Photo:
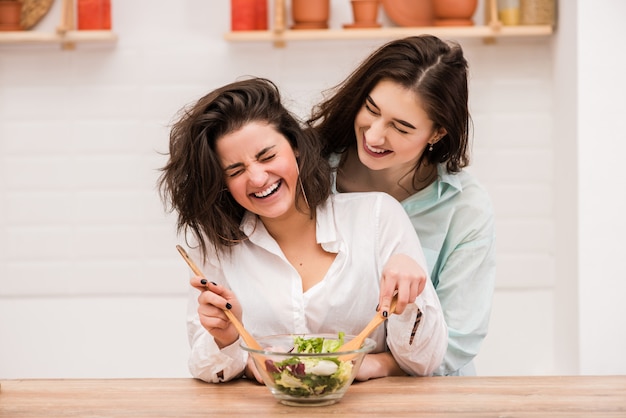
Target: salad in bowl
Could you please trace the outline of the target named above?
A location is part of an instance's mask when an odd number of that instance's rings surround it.
[[[355,378],[364,356],[375,348],[376,343],[368,338],[359,349],[347,351],[339,351],[340,347],[354,337],[340,334],[317,334],[301,335],[289,334],[268,336],[256,339],[263,349],[255,350],[242,343],[241,347],[252,356],[265,384],[278,401],[286,405],[299,406],[317,406],[333,404],[341,399]]]

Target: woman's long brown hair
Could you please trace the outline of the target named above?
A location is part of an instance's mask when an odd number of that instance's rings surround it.
[[[322,156],[320,143],[313,132],[303,130],[301,124],[282,104],[279,90],[269,79],[253,78],[232,83],[212,91],[187,108],[182,109],[178,120],[174,123],[170,133],[169,160],[163,168],[158,183],[159,192],[168,210],[178,212],[177,232],[191,232],[198,242],[202,253],[206,256],[209,243],[218,255],[246,238],[239,227],[246,210],[237,203],[227,190],[222,167],[215,149],[217,140],[225,135],[236,131],[252,122],[266,122],[286,137],[297,154],[300,179],[313,217],[316,207],[327,199],[330,193],[330,170],[327,160]],[[298,190],[297,203],[302,200],[302,190]]]
[[[443,127],[448,133],[435,144],[432,151],[426,152],[422,156],[429,164],[446,163],[447,170],[452,173],[457,172],[469,164],[468,142],[470,118],[468,104],[467,62],[459,45],[451,42],[445,42],[434,36],[422,35],[391,41],[375,51],[342,83],[327,92],[331,96],[314,108],[307,125],[318,132],[323,142],[323,151],[325,156],[335,153],[341,153],[348,149],[356,146],[354,123],[357,114],[364,104],[368,95],[381,80],[388,80],[394,82],[415,93],[420,99],[429,118],[433,121],[435,129]],[[420,159],[416,167],[423,163]]]

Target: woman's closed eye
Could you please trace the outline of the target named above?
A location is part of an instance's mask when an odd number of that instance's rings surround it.
[[[272,160],[276,157],[276,153],[273,153],[269,154],[265,154],[261,156],[260,156],[256,159],[260,162],[268,162]]]
[[[403,129],[395,123],[392,123],[393,128],[399,132],[399,133],[406,134],[409,132]]]
[[[368,112],[374,116],[378,117],[382,115],[381,114],[377,107],[374,103],[372,99],[368,97],[364,105],[364,106]],[[402,127],[403,125],[395,121],[389,124],[397,131],[402,134],[408,134],[409,132],[403,128]]]
[[[242,166],[241,167],[237,166],[238,167],[231,167],[226,169],[225,172],[226,177],[233,178],[241,174],[245,171],[245,169],[242,164]]]
[[[380,111],[379,113],[378,109],[371,99],[372,98],[368,98],[365,103],[364,105],[367,111],[373,115],[378,116],[380,116]]]
[[[245,172],[246,168],[243,163],[238,163],[228,166],[224,171],[227,178],[233,178]],[[278,154],[273,152],[271,153],[265,150],[260,153],[256,155],[256,160],[260,163],[266,163],[272,161]]]

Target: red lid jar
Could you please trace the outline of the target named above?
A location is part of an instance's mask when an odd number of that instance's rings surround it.
[[[78,30],[111,30],[111,17],[110,0],[77,0],[77,24]]]
[[[267,0],[231,0],[231,31],[237,31],[260,30],[267,30],[268,26],[267,7]]]

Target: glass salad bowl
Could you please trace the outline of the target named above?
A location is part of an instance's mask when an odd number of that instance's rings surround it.
[[[345,343],[349,342],[354,336],[340,334],[287,334],[262,337],[257,339],[262,349],[252,349],[242,342],[241,347],[251,355],[265,385],[279,402],[292,406],[320,406],[334,404],[342,398],[352,383],[366,354],[374,349],[377,343],[368,337],[359,349],[347,351],[336,351]]]

